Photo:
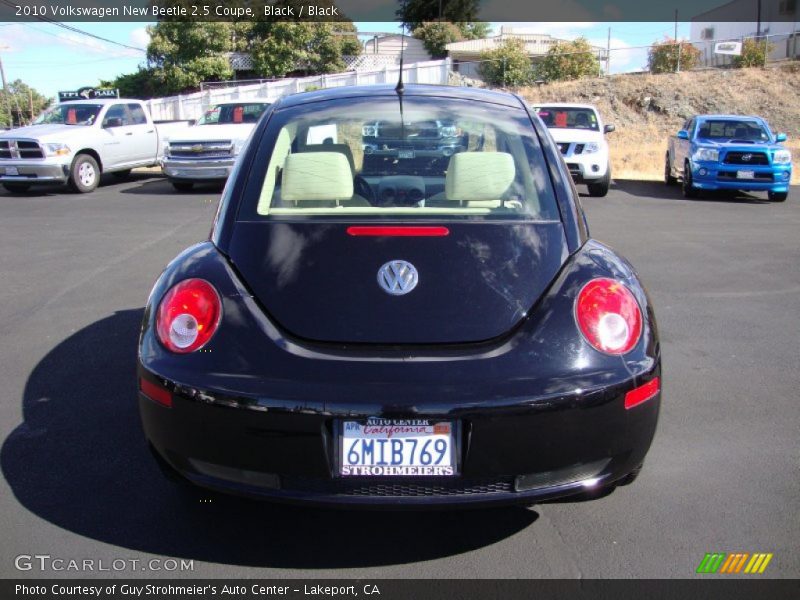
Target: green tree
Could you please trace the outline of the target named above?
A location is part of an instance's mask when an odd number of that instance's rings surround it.
[[[547,81],[574,80],[589,77],[597,77],[600,73],[600,65],[596,51],[585,38],[581,37],[572,41],[561,41],[551,46],[544,58],[536,64],[535,69],[536,77]]]
[[[107,88],[118,89],[121,97],[145,99],[167,94],[162,88],[160,72],[152,68],[140,66],[136,72],[117,76],[113,81],[100,81],[100,87]]]
[[[395,12],[401,21],[405,24],[409,31],[413,31],[426,22],[441,20],[457,23],[472,23],[477,20],[479,9],[479,0],[399,0],[400,8]]]
[[[684,40],[676,42],[674,39],[666,38],[663,41],[654,43],[648,51],[648,68],[651,73],[660,73],[675,72],[679,70],[688,70],[694,68],[699,62],[701,54],[700,50],[689,42]]]
[[[482,21],[470,21],[468,22],[456,22],[455,24],[459,29],[463,35],[463,39],[469,40],[476,39],[480,39],[490,36],[492,31],[490,24]]]
[[[767,56],[774,48],[774,44],[768,42],[767,37],[763,40],[759,40],[755,38],[748,38],[743,41],[741,55],[733,57],[733,63],[737,68],[748,67],[761,67],[765,65]]]
[[[0,125],[5,126],[29,124],[34,117],[50,104],[52,100],[47,98],[31,87],[18,79],[8,83],[6,90],[0,90]]]
[[[447,21],[430,21],[422,23],[412,31],[412,36],[421,40],[429,54],[434,58],[444,58],[447,54],[446,45],[453,42],[482,38],[488,36],[491,32],[489,24],[482,22],[461,22],[455,23]]]
[[[359,55],[362,47],[355,34],[357,28],[351,23],[275,21],[255,23],[252,29],[249,50],[253,60],[254,69],[259,75],[267,77],[282,77],[292,72],[301,71],[308,74],[317,74],[338,72],[344,70],[346,66],[342,58],[345,55]],[[353,35],[339,35],[343,31],[352,31]]]
[[[460,41],[464,39],[464,35],[459,27],[452,23],[444,21],[434,21],[432,22],[425,22],[412,31],[412,35],[423,42],[424,47],[433,58],[444,58],[447,54],[446,45],[450,43]]]
[[[530,59],[525,50],[524,42],[519,39],[512,38],[505,40],[503,44],[494,49],[485,51],[480,54],[481,65],[480,70],[482,78],[490,85],[508,87],[517,87],[529,84],[532,80],[532,68]]]
[[[158,89],[165,95],[198,88],[202,81],[230,79],[234,76],[226,53],[233,50],[234,28],[230,22],[162,21],[148,28],[150,40],[147,50],[148,67]]]

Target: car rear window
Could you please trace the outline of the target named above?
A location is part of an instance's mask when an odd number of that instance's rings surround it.
[[[260,176],[258,194],[243,214],[255,219],[317,218],[324,219],[343,215],[395,219],[447,217],[557,220],[559,216],[544,156],[536,133],[525,110],[472,101],[414,96],[389,96],[316,102],[277,110],[271,118],[249,177]]]

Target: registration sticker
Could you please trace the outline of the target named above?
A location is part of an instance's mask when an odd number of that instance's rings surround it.
[[[737,171],[737,178],[740,179],[754,179],[755,175],[754,171],[750,170],[744,170],[746,171],[739,170],[741,171]]]
[[[343,476],[452,476],[456,474],[456,451],[453,422],[424,419],[406,419],[402,420],[370,418],[366,421],[346,421],[342,423],[340,466],[339,473]]]

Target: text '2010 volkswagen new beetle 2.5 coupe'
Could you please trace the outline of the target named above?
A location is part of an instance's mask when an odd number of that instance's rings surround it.
[[[651,303],[633,268],[611,249],[591,239],[571,176],[542,122],[515,95],[471,89],[411,85],[324,90],[285,97],[267,109],[239,158],[222,197],[210,239],[183,251],[162,273],[149,296],[140,340],[138,374],[140,412],[147,440],[164,471],[205,487],[252,496],[312,504],[424,506],[533,502],[631,482],[640,470],[655,431],[660,403],[661,349]],[[382,135],[396,138],[379,151],[364,152],[364,129],[382,123]],[[458,143],[456,150],[423,140],[440,135],[441,123]]]

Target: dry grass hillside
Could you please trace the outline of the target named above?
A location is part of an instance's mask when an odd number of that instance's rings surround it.
[[[609,136],[613,175],[617,178],[642,179],[661,179],[668,136],[674,134],[691,115],[707,113],[757,114],[767,119],[773,131],[788,133],[788,145],[793,151],[793,183],[800,184],[800,67],[799,63],[790,63],[779,68],[714,71],[699,71],[675,74],[652,75],[628,74],[599,79],[556,83],[517,90],[530,102],[560,101],[593,103],[598,107],[605,122],[616,124],[616,131]]]

